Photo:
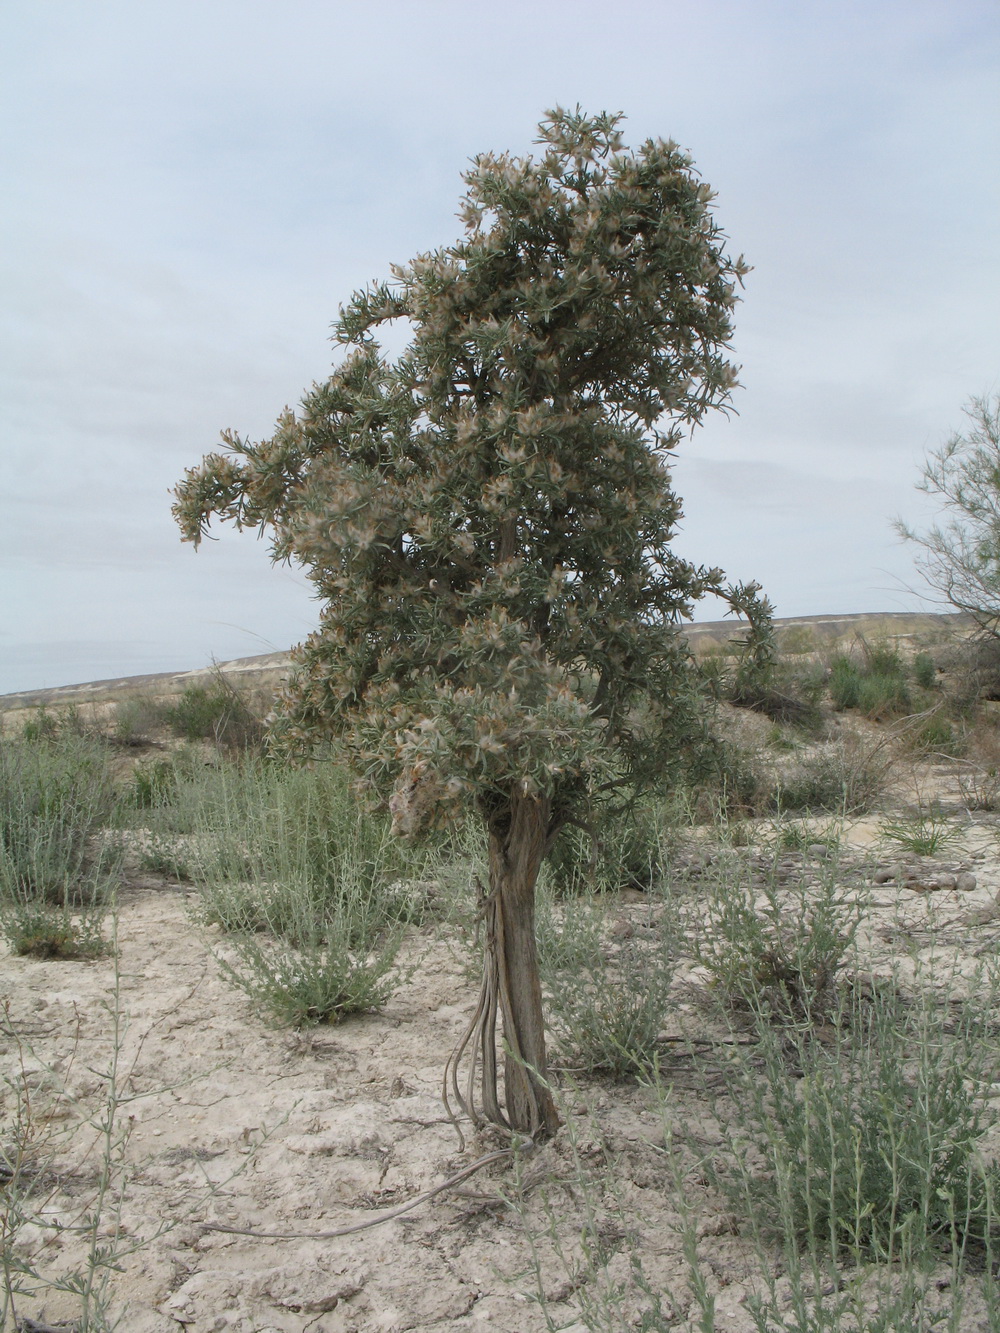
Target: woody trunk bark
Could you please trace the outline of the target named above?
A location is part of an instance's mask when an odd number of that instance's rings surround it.
[[[488,947],[493,948],[506,1052],[504,1064],[504,1099],[507,1119],[511,1128],[534,1137],[547,1138],[559,1127],[559,1118],[547,1082],[544,1023],[535,935],[535,885],[548,838],[550,812],[548,800],[513,795],[506,812],[489,820],[489,865],[492,929],[488,931]]]

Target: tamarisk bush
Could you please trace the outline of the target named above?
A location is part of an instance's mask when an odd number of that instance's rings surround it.
[[[260,444],[226,432],[226,452],[211,454],[178,485],[175,513],[185,538],[198,543],[213,517],[272,532],[274,559],[294,559],[307,571],[322,604],[320,627],[299,649],[271,740],[292,755],[313,756],[333,737],[347,748],[366,788],[390,804],[397,833],[414,835],[474,807],[489,834],[489,884],[482,894],[488,940],[483,991],[475,1023],[453,1058],[451,1085],[466,1112],[530,1134],[550,1134],[559,1122],[547,1085],[543,1019],[533,925],[535,877],[560,828],[572,821],[594,824],[603,804],[626,805],[638,789],[667,784],[702,726],[698,690],[677,624],[722,575],[679,558],[669,546],[682,510],[670,484],[669,459],[685,431],[728,400],[737,376],[726,355],[743,260],[730,260],[710,208],[712,193],[675,143],[657,140],[626,151],[616,116],[556,110],[540,125],[540,156],[479,155],[465,176],[464,239],[393,269],[393,278],[352,296],[335,323],[334,341],[347,350],[339,366]],[[408,324],[410,343],[395,361],[383,355],[377,332],[400,319]],[[506,1053],[501,1105],[495,1027],[502,1013]],[[457,1063],[465,1051],[473,1064],[460,1092]],[[482,1063],[481,1112],[473,1099],[477,1061]]]

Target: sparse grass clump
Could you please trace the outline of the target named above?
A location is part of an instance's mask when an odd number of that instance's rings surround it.
[[[208,740],[229,749],[248,750],[258,749],[263,741],[264,725],[262,717],[254,710],[246,693],[237,688],[221,671],[216,669],[208,685],[191,685],[185,688],[176,703],[164,705],[162,711],[164,722],[176,736],[187,741]]]
[[[76,735],[58,733],[30,741],[0,741],[0,919],[9,943],[16,952],[45,957],[70,957],[90,954],[99,948],[100,926],[120,870],[122,851],[119,841],[102,833],[115,808],[116,792],[106,747]]]
[[[768,1022],[758,1022],[753,1062],[740,1052],[730,1066],[731,1123],[729,1160],[717,1177],[755,1231],[801,1250],[811,1248],[832,1260],[911,1260],[933,1249],[987,1242],[998,1227],[1000,1172],[981,1158],[980,1141],[997,1116],[986,1100],[1000,1069],[996,1037],[984,1023],[984,1009],[972,1001],[944,1006],[932,993],[905,999],[888,986],[867,997],[852,988],[842,988],[821,1041],[808,1026],[784,1027],[779,1034]]]
[[[604,906],[581,900],[565,904],[560,910],[543,897],[539,917],[539,944],[541,971],[552,1024],[563,1060],[575,1074],[596,1074],[620,1081],[644,1076],[655,1066],[657,1043],[669,1008],[678,947],[667,909],[662,907],[656,919],[623,922],[607,931]]]
[[[201,849],[196,870],[204,919],[222,926],[229,938],[220,959],[227,975],[278,1021],[297,1024],[338,1021],[349,1014],[379,1007],[401,977],[395,963],[405,924],[417,918],[424,907],[413,871],[426,863],[391,836],[387,820],[363,809],[354,800],[345,771],[333,761],[312,769],[287,771],[272,764],[225,765],[215,773],[215,797],[196,835]]]
[[[830,852],[837,852],[842,840],[842,828],[838,821],[830,822],[825,825],[813,827],[806,823],[777,819],[773,823],[769,832],[765,831],[761,839],[765,846],[777,854],[784,852],[804,852],[811,847],[824,847]]]
[[[883,843],[892,843],[918,856],[935,856],[954,848],[962,842],[963,830],[945,817],[932,812],[921,812],[908,816],[881,820],[879,826],[879,837]]]

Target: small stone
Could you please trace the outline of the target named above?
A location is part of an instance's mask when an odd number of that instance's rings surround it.
[[[1000,918],[1000,906],[995,902],[969,911],[964,918],[968,925],[982,925],[989,924]]]
[[[956,875],[949,873],[942,873],[937,876],[938,888],[953,890],[957,887],[957,879]]]
[[[891,867],[878,867],[875,871],[873,877],[873,883],[877,885],[887,884],[893,881],[895,877],[895,870]]]
[[[974,891],[977,887],[977,880],[975,875],[970,872],[963,872],[956,877],[955,888],[961,892],[969,892]]]
[[[827,844],[821,843],[814,843],[807,846],[807,855],[814,858],[827,858],[830,854],[830,848]]]

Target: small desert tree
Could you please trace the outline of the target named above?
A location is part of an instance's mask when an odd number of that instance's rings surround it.
[[[227,453],[210,455],[178,486],[175,512],[186,538],[198,542],[212,515],[273,532],[273,557],[302,563],[322,603],[320,628],[299,648],[274,731],[276,743],[305,755],[335,736],[346,746],[367,788],[389,801],[397,831],[410,834],[473,807],[484,821],[490,850],[485,977],[476,1021],[453,1060],[451,1086],[473,1119],[475,1062],[482,1060],[482,1110],[487,1118],[529,1134],[552,1132],[558,1121],[547,1085],[543,1021],[534,936],[534,890],[539,867],[561,826],[669,778],[700,720],[679,621],[721,575],[678,559],[669,544],[680,514],[666,464],[684,429],[727,400],[736,376],[725,355],[742,262],[729,259],[709,208],[712,194],[675,143],[649,140],[637,153],[623,150],[616,117],[556,111],[541,125],[541,157],[479,156],[465,176],[464,240],[393,270],[395,280],[354,296],[336,321],[335,340],[350,350],[337,370],[259,445],[225,433]],[[409,321],[410,345],[395,362],[383,357],[375,332],[394,319]],[[497,1085],[495,1023],[500,1009],[506,1047],[502,1107]],[[473,1067],[460,1089],[456,1066],[466,1048]]]
[[[973,398],[965,410],[971,428],[952,435],[942,447],[928,455],[918,488],[943,501],[948,516],[945,521],[919,533],[901,522],[896,525],[900,535],[922,548],[916,564],[931,588],[956,609],[970,613],[983,632],[1000,638],[1000,394]]]

